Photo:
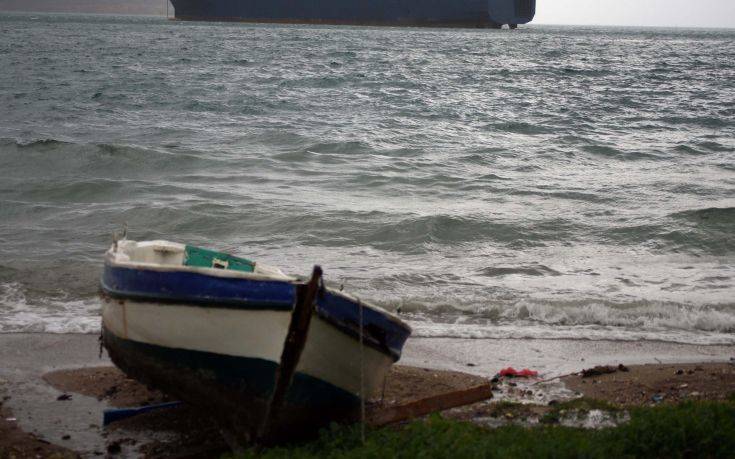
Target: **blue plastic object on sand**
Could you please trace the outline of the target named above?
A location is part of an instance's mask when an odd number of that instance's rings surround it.
[[[181,402],[176,401],[174,402],[169,402],[160,404],[129,408],[123,408],[105,409],[103,413],[103,426],[106,426],[114,422],[141,414],[160,409],[170,408],[181,405]]]

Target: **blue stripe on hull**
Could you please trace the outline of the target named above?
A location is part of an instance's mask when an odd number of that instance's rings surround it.
[[[362,307],[364,339],[366,343],[378,344],[383,352],[388,351],[395,361],[399,359],[404,345],[410,333],[410,329],[401,327],[389,317],[377,310],[367,307]],[[347,298],[327,289],[317,300],[317,313],[322,319],[338,328],[343,332],[357,339],[359,338],[360,322],[360,309],[359,305]]]
[[[184,19],[215,20],[240,20],[276,22],[301,22],[347,24],[444,25],[489,26],[504,24],[520,24],[530,22],[535,14],[535,0],[312,0],[172,0],[177,18]]]
[[[296,287],[293,282],[277,280],[269,281],[241,278],[225,278],[184,271],[160,271],[117,267],[105,264],[101,283],[102,291],[113,297],[142,301],[195,305],[209,307],[257,310],[291,310],[295,301]],[[410,329],[378,310],[365,306],[363,310],[363,327],[365,343],[398,360],[405,342],[410,334]],[[326,288],[317,298],[317,314],[344,333],[355,338],[359,337],[359,304]]]
[[[287,281],[269,281],[209,276],[204,274],[182,271],[161,271],[114,267],[106,265],[103,272],[102,281],[102,289],[110,295],[134,299],[164,302],[181,303],[268,310],[292,310],[296,285]]]

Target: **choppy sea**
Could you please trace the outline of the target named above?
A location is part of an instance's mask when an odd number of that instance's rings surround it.
[[[97,293],[102,257],[114,232],[127,222],[130,238],[175,240],[223,250],[279,266],[292,274],[307,274],[314,263],[323,265],[328,280],[402,315],[420,336],[485,338],[506,337],[655,340],[689,343],[735,343],[735,30],[701,30],[525,26],[517,31],[186,23],[150,17],[0,14],[0,332],[96,332],[100,323]]]

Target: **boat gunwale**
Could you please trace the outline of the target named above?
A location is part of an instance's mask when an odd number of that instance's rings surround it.
[[[299,278],[283,274],[283,276],[253,272],[191,266],[181,265],[166,265],[158,263],[126,261],[117,260],[116,253],[110,248],[106,253],[105,258],[105,264],[131,269],[135,269],[148,270],[162,272],[191,272],[214,277],[227,278],[239,278],[253,280],[275,281],[290,282],[295,284],[299,282]]]
[[[250,272],[178,265],[166,265],[155,263],[124,261],[117,260],[116,254],[111,247],[105,254],[105,265],[108,266],[139,270],[146,270],[160,272],[185,272],[220,278],[242,279],[246,280],[282,282],[289,283],[295,286],[303,282],[300,278],[284,274],[281,276]],[[394,314],[381,307],[350,294],[327,287],[325,287],[331,294],[342,297],[347,300],[361,305],[383,315],[397,325],[405,329],[410,335],[413,331],[411,327]],[[112,296],[116,295],[120,297],[130,297],[131,295],[111,289],[103,284],[103,289]],[[231,301],[232,304],[242,304],[242,301]],[[146,296],[146,298],[153,299],[158,297]],[[219,302],[216,298],[210,298]]]

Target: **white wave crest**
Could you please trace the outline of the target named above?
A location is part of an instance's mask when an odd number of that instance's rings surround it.
[[[100,310],[99,301],[95,298],[68,300],[65,295],[37,300],[29,301],[21,285],[16,282],[0,284],[0,333],[44,332],[49,333],[97,333],[100,329]]]
[[[636,302],[625,304],[598,302],[574,302],[568,303],[525,300],[492,308],[491,313],[486,310],[477,310],[474,316],[464,311],[451,314],[436,315],[425,311],[412,313],[407,315],[414,329],[414,337],[496,338],[563,339],[618,340],[628,341],[649,340],[691,344],[735,344],[735,305],[704,306],[658,302]]]
[[[735,305],[719,305],[715,306],[679,304],[659,302],[637,302],[626,304],[615,304],[600,302],[556,303],[532,301],[522,301],[504,309],[500,316],[505,320],[526,320],[543,324],[568,326],[577,325],[595,325],[659,330],[666,329],[727,333],[735,333]]]
[[[519,322],[511,324],[451,324],[412,320],[408,320],[413,329],[413,337],[451,338],[472,339],[567,339],[601,341],[659,341],[684,344],[713,345],[728,345],[735,344],[735,335],[731,334],[711,332],[696,332],[684,330],[648,329],[633,329],[621,327],[586,326],[582,325],[574,326],[555,326],[545,325],[529,322]]]

